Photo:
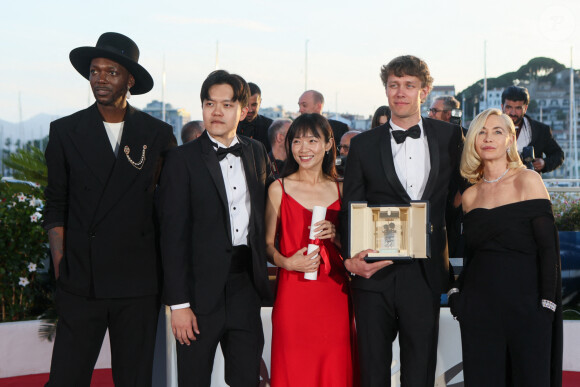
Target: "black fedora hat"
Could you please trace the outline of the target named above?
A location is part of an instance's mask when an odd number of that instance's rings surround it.
[[[139,54],[139,49],[133,40],[121,34],[112,32],[107,32],[100,36],[95,47],[80,47],[72,50],[69,55],[70,60],[74,68],[85,78],[89,79],[89,73],[91,61],[95,58],[105,58],[110,59],[120,64],[128,70],[135,80],[135,84],[131,89],[131,94],[137,95],[146,93],[152,89],[154,83],[152,77],[142,66],[138,64]]]

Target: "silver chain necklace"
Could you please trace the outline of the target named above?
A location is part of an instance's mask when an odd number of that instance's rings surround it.
[[[497,178],[493,180],[487,180],[485,177],[485,175],[482,175],[482,178],[484,182],[489,183],[493,183],[497,182],[503,178],[506,175],[510,168],[508,167],[504,172],[502,175]]]

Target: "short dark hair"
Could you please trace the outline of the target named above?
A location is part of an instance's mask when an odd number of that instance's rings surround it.
[[[285,144],[287,159],[281,177],[286,177],[294,173],[299,169],[299,165],[292,155],[292,141],[297,137],[306,134],[311,134],[317,138],[323,138],[325,142],[329,142],[333,137],[333,132],[327,119],[322,115],[315,113],[303,114],[296,118],[291,125],[287,133]],[[336,180],[338,175],[335,168],[336,150],[336,142],[327,153],[325,152],[322,165],[322,171],[324,175],[332,179]]]
[[[527,88],[523,87],[515,86],[509,86],[502,92],[501,101],[502,105],[505,105],[505,100],[518,101],[523,101],[525,106],[529,104],[529,94]]]
[[[452,96],[437,96],[434,101],[438,101],[438,100],[442,101],[444,109],[445,110],[450,111],[454,109],[458,109],[460,108],[460,104],[458,100]]]
[[[289,119],[285,118],[281,119],[278,119],[272,122],[272,123],[268,129],[267,133],[269,142],[272,145],[274,142],[274,140],[278,133],[284,125],[288,123],[292,123],[293,122]]]
[[[205,100],[209,99],[209,89],[215,85],[227,84],[231,86],[233,90],[233,96],[232,101],[239,101],[242,108],[247,107],[249,102],[250,94],[249,87],[245,80],[240,76],[236,74],[231,74],[224,70],[216,70],[210,73],[202,85],[200,96],[202,104]]]
[[[380,122],[379,121],[380,117],[385,116],[387,116],[387,121],[390,120],[391,116],[391,111],[389,107],[385,105],[383,105],[378,108],[375,112],[372,119],[371,124],[371,129],[380,126]]]
[[[249,82],[248,83],[250,90],[250,96],[254,96],[252,95],[257,94],[261,97],[261,90],[258,85],[254,84],[256,83]]]
[[[181,130],[181,135],[182,143],[186,143],[192,140],[192,138],[194,134],[199,133],[199,134],[203,133],[204,129],[202,125],[204,123],[201,121],[190,121],[183,126]]]
[[[419,58],[411,55],[406,55],[404,56],[400,56],[393,59],[386,65],[382,66],[380,76],[384,86],[387,87],[388,75],[393,75],[400,77],[407,75],[410,76],[415,76],[421,80],[421,87],[431,87],[433,80],[430,74],[429,68],[425,62]]]

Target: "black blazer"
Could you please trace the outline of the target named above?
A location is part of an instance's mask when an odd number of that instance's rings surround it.
[[[545,165],[541,172],[550,172],[562,165],[564,160],[564,152],[553,137],[552,132],[550,127],[538,121],[532,119],[526,115],[527,120],[530,122],[532,135],[530,144],[529,145],[534,147],[534,152],[536,157],[544,157]]]
[[[45,155],[48,168],[48,183],[45,193],[44,227],[48,229],[58,226],[65,226],[65,253],[60,265],[59,285],[71,293],[102,298],[134,297],[157,294],[159,257],[157,253],[153,203],[154,192],[160,170],[164,152],[176,144],[171,126],[129,106],[125,114],[123,131],[117,158],[114,154],[103,124],[103,119],[95,105],[51,123],[49,140]],[[130,164],[124,152],[125,146],[129,147],[131,159],[138,163],[141,159],[143,147],[147,145],[144,164],[141,171]]]
[[[428,143],[431,168],[422,199],[430,201],[430,220],[433,226],[433,232],[431,238],[431,258],[418,260],[423,267],[423,272],[429,285],[434,293],[439,294],[447,288],[449,279],[449,264],[445,226],[445,210],[449,187],[457,187],[459,179],[459,164],[463,141],[462,131],[459,126],[423,117],[423,126]],[[356,136],[352,139],[345,173],[343,203],[345,203],[341,212],[341,228],[342,240],[345,251],[345,256],[350,257],[348,250],[348,203],[352,201],[365,201],[371,204],[406,204],[411,200],[398,178],[395,170],[391,147],[391,135],[388,123]],[[358,276],[354,277],[352,283],[353,287],[375,291],[379,291],[383,288],[384,280],[390,271],[396,270],[396,264],[381,270],[368,279]]]
[[[327,119],[332,129],[333,133],[333,138],[334,136],[336,147],[340,144],[341,139],[344,134],[349,131],[349,129],[348,125],[340,121],[335,120],[331,119]]]
[[[204,314],[210,312],[223,296],[231,262],[232,242],[229,211],[224,181],[217,157],[208,135],[206,131],[201,137],[169,152],[160,179],[158,206],[161,225],[161,245],[164,274],[164,301],[168,306],[189,302],[194,312]],[[249,242],[252,252],[252,276],[255,289],[264,302],[269,301],[271,297],[266,266],[264,216],[266,193],[266,180],[270,170],[267,155],[262,144],[257,141],[238,135],[242,148],[242,161],[251,202],[249,233]]]

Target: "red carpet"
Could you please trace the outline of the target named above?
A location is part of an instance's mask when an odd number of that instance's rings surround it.
[[[30,375],[15,377],[0,379],[0,387],[43,387],[48,379],[48,374],[39,374],[35,375]],[[110,369],[99,369],[94,371],[92,380],[91,387],[113,387],[112,374]],[[580,372],[575,372],[563,371],[563,387],[580,387]]]
[[[48,380],[48,374],[37,374],[33,375],[28,375],[8,378],[0,379],[0,387],[43,387]],[[91,387],[114,387],[111,369],[96,369],[93,373],[91,384]]]

